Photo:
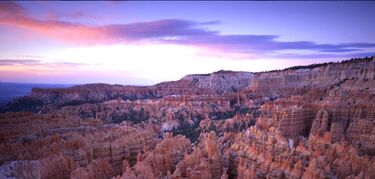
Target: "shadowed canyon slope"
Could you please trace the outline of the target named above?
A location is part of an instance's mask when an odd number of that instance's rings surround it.
[[[338,63],[317,64],[261,73],[222,71],[206,74],[188,75],[177,81],[164,82],[151,86],[130,86],[99,84],[91,84],[62,88],[48,89],[34,88],[31,95],[16,99],[4,106],[0,115],[0,178],[140,178],[281,178],[352,178],[365,179],[375,178],[375,57],[349,60]]]

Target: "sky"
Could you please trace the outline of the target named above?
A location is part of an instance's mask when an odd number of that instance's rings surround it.
[[[287,68],[291,66],[332,61],[339,61],[355,57],[373,56],[375,51],[375,2],[366,1],[340,2],[300,2],[244,1],[232,2],[228,1],[208,2],[136,1],[69,2],[41,1],[0,2],[0,81],[8,82],[68,84],[99,83],[140,85],[151,85],[162,81],[177,80],[188,74],[209,73],[220,70],[248,71],[255,72]]]

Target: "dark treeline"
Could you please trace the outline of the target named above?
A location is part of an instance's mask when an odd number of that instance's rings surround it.
[[[331,64],[343,64],[354,63],[365,62],[369,62],[371,61],[373,57],[367,57],[367,56],[363,58],[352,58],[348,60],[344,60],[339,62],[332,62],[320,63],[312,64],[308,65],[296,66],[291,67],[280,70],[276,70],[266,71],[258,72],[260,73],[273,72],[277,72],[290,70],[307,69],[314,69],[314,68],[327,66]]]

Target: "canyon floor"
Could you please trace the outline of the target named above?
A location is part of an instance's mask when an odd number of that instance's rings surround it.
[[[51,178],[100,179],[104,178],[123,179],[152,178],[175,179],[241,178],[239,179],[266,178],[270,179],[293,178],[315,179],[328,178],[374,179],[375,173],[375,57],[347,60],[341,62],[292,67],[287,69],[258,73],[226,71],[220,71],[209,74],[188,75],[177,81],[164,82],[151,86],[130,86],[99,84],[91,84],[51,89],[33,88],[31,95],[15,99],[3,107],[0,114],[0,178]]]

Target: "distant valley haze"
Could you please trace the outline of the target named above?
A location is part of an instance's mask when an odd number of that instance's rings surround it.
[[[27,96],[25,95],[30,95],[31,93],[32,88],[61,88],[73,86],[74,85],[64,84],[43,84],[23,83],[16,83],[4,82],[0,82],[0,106],[5,104],[14,99],[18,97]]]

